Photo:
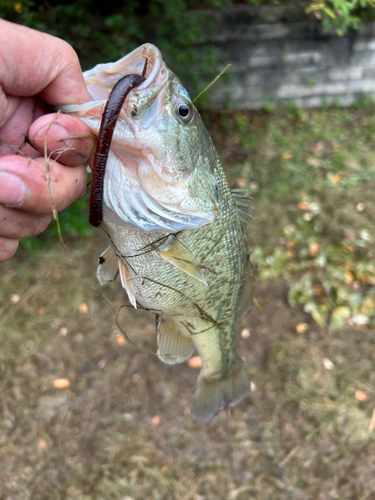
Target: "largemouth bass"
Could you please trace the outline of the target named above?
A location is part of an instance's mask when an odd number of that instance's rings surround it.
[[[111,244],[99,258],[98,277],[101,284],[115,279],[118,274],[133,307],[140,306],[157,314],[157,354],[162,361],[169,364],[179,363],[189,358],[196,349],[202,361],[202,368],[197,383],[193,401],[193,414],[198,421],[209,421],[222,407],[235,405],[250,392],[250,384],[244,364],[235,347],[235,321],[251,300],[252,277],[244,231],[240,219],[247,225],[250,209],[247,197],[242,192],[231,193],[217,152],[203,123],[187,92],[179,80],[166,65],[159,50],[151,44],[145,44],[115,63],[101,64],[84,73],[87,89],[94,100],[83,105],[66,106],[63,110],[82,119],[90,128],[93,134],[98,135],[103,108],[114,85],[123,75],[144,73],[145,80],[129,93],[121,110],[114,132],[104,180],[103,227]]]

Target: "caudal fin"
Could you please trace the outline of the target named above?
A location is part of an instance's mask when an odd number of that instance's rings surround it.
[[[214,416],[223,408],[227,406],[234,406],[250,393],[250,382],[242,358],[238,360],[231,370],[230,374],[225,378],[218,380],[209,380],[202,376],[199,377],[196,388],[193,401],[193,414],[196,420],[204,422],[208,422]]]

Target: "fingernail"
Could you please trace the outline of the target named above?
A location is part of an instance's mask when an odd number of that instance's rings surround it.
[[[21,178],[14,174],[4,170],[0,170],[0,203],[8,207],[17,207],[22,205],[23,200],[26,189],[25,185]]]

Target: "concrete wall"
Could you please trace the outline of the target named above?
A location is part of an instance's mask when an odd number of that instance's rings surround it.
[[[359,31],[350,31],[345,37],[339,37],[333,33],[324,33],[319,22],[312,15],[308,16],[300,9],[257,8],[244,6],[240,6],[220,12],[212,12],[208,14],[215,28],[205,36],[205,42],[214,43],[221,61],[233,64],[229,70],[231,77],[229,84],[214,86],[211,92],[211,106],[220,107],[226,104],[239,109],[256,109],[268,104],[278,105],[293,102],[302,107],[319,107],[325,102],[347,106],[364,94],[375,96],[375,22],[362,25]]]

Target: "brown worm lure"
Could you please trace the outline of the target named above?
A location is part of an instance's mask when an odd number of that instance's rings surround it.
[[[106,103],[102,117],[94,159],[92,167],[92,174],[89,215],[89,221],[92,226],[97,227],[101,224],[103,216],[103,201],[104,179],[107,160],[115,126],[122,107],[127,96],[130,90],[144,82],[147,63],[147,59],[141,76],[138,74],[130,74],[123,77],[116,83],[111,92]]]

